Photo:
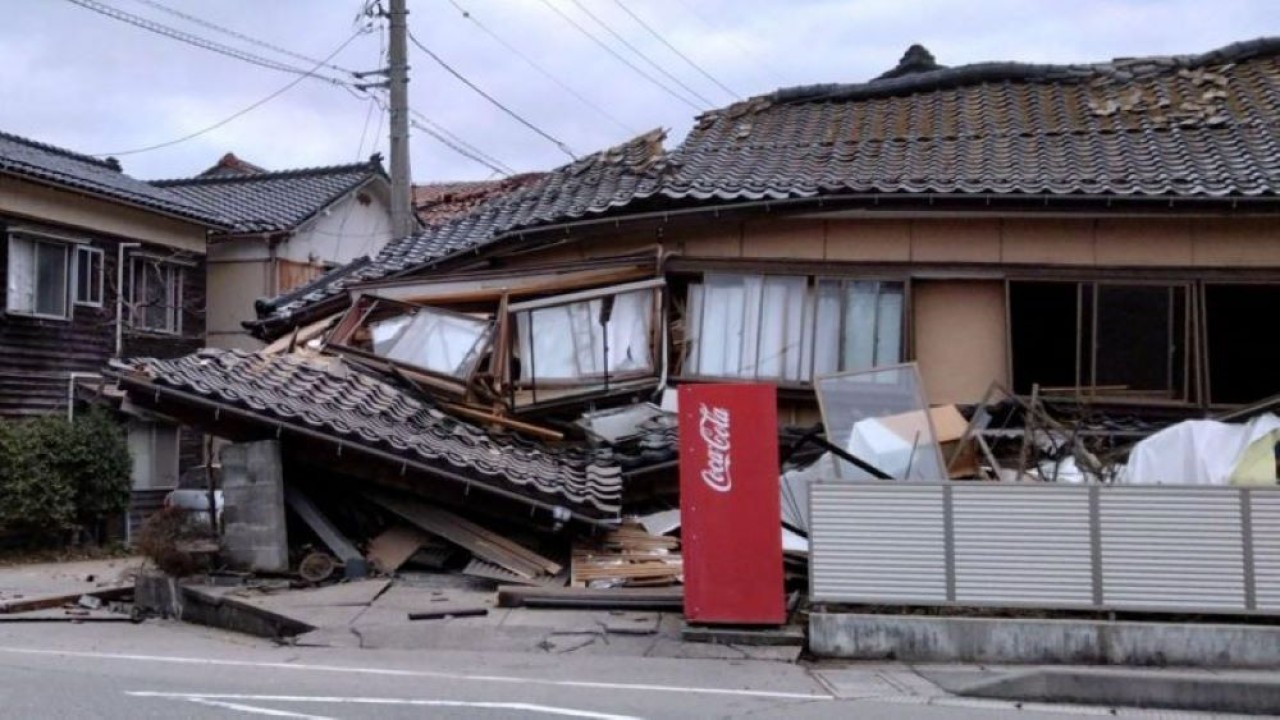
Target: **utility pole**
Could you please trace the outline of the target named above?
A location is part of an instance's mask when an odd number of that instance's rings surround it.
[[[412,234],[415,225],[412,212],[407,85],[409,80],[407,61],[407,17],[406,0],[389,0],[389,69],[388,73],[390,102],[390,156],[392,228],[396,238]]]

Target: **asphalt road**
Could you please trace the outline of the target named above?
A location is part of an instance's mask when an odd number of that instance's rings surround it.
[[[428,651],[353,650],[277,647],[267,642],[170,622],[148,622],[141,625],[0,624],[0,718],[121,718],[142,719],[263,717],[350,720],[369,718],[580,718],[610,720],[626,718],[958,718],[1053,718],[1062,709],[1020,710],[1009,704],[964,702],[957,698],[929,704],[862,697],[834,697],[832,685],[802,666],[770,662]]]

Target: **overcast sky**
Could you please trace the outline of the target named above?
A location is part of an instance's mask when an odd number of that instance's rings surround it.
[[[386,123],[368,99],[311,77],[219,128],[162,149],[130,154],[124,151],[165,143],[215,124],[276,92],[297,77],[184,44],[61,0],[0,0],[0,129],[87,153],[117,153],[128,173],[146,179],[196,174],[228,151],[271,170],[345,163],[387,150]],[[1272,0],[624,0],[626,8],[718,82],[744,98],[788,85],[863,81],[894,66],[908,44],[923,43],[945,65],[983,61],[1088,62],[1123,56],[1196,53],[1280,31],[1280,4]],[[473,83],[576,154],[593,152],[655,127],[670,128],[669,147],[679,142],[698,110],[732,103],[733,97],[676,54],[611,0],[408,0],[412,33]],[[357,32],[364,0],[100,0],[101,4],[310,71],[312,63],[239,40],[154,7],[155,2],[310,58],[324,58]],[[502,113],[410,44],[410,104],[418,112],[515,171],[550,169],[569,159],[555,144]],[[495,172],[418,131],[413,132],[412,153],[414,182],[487,178]],[[385,24],[355,38],[331,62],[345,70],[379,68]],[[547,5],[555,7],[657,82],[651,82],[582,33]],[[585,12],[584,8],[682,84],[687,90],[633,53]],[[521,59],[493,35],[537,63],[554,81]]]

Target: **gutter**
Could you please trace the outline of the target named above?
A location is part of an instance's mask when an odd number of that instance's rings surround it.
[[[573,519],[599,527],[614,527],[619,518],[600,518],[588,516],[561,505],[557,505],[501,488],[493,487],[450,471],[365,445],[338,438],[332,435],[286,421],[265,417],[254,412],[209,400],[200,396],[137,378],[118,371],[111,371],[121,385],[142,392],[151,393],[157,405],[162,395],[195,406],[212,409],[216,421],[224,412],[263,425],[274,426],[277,439],[285,432],[335,445],[339,455],[345,447],[381,460],[401,466],[401,476],[410,467],[439,479],[448,480],[462,485],[469,491],[473,486],[491,494],[545,510],[557,521]]]

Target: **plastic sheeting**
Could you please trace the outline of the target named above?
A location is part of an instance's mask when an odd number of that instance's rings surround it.
[[[1186,421],[1165,429],[1139,442],[1133,449],[1125,472],[1117,479],[1121,482],[1132,484],[1175,484],[1232,485],[1277,484],[1275,446],[1280,440],[1280,417],[1274,414],[1265,414],[1254,418],[1246,424],[1231,424],[1210,420]]]

